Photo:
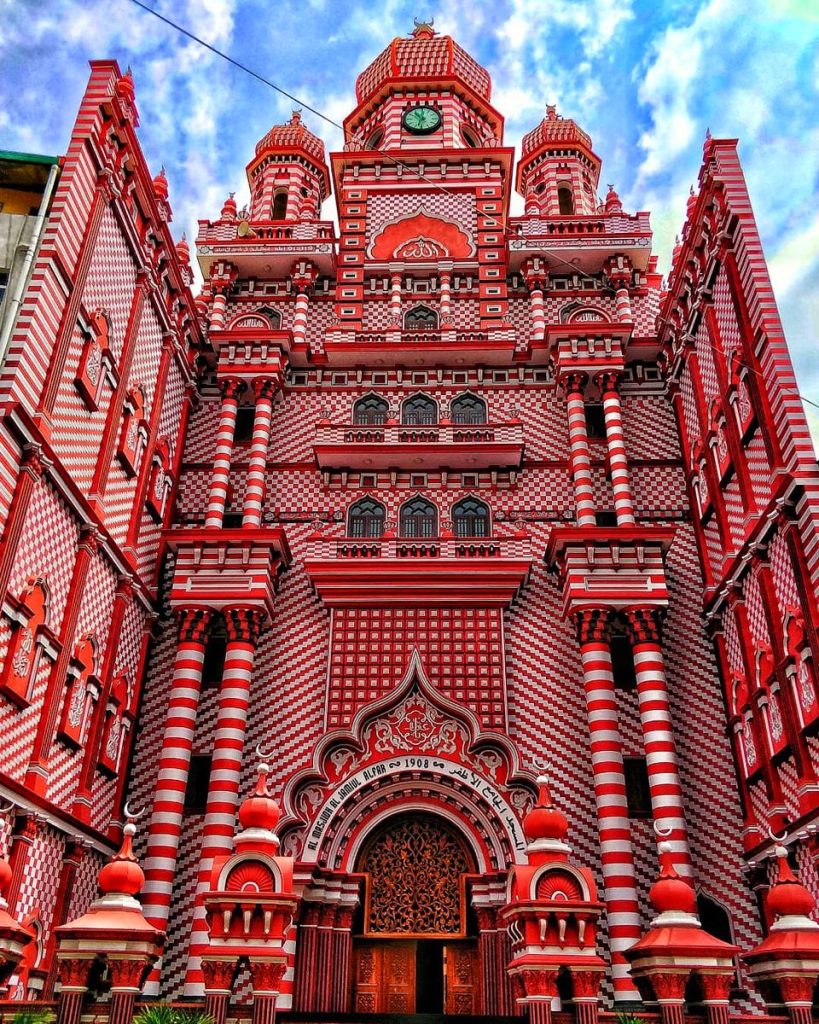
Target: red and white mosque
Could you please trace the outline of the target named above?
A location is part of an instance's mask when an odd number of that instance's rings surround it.
[[[819,839],[819,611],[819,475],[734,141],[709,138],[667,283],[657,272],[648,213],[626,213],[613,187],[600,199],[600,161],[586,132],[551,108],[524,138],[517,165],[492,100],[489,74],[452,39],[420,23],[360,73],[342,151],[329,155],[298,113],[258,141],[247,168],[249,207],[227,199],[217,219],[200,221],[195,250],[205,285],[194,298],[188,242],[173,240],[166,177],[151,178],[137,142],[133,80],[112,62],[95,62],[11,326],[0,377],[0,793],[5,811],[0,867],[0,960],[9,1011],[26,998],[57,1006],[61,1024],[90,1019],[129,1024],[136,999],[188,1000],[224,1020],[360,1021],[369,1015],[437,1013],[590,1023],[624,1008],[673,1024],[688,1018],[810,1021],[819,968]],[[524,196],[525,214],[509,216],[512,189]],[[320,218],[333,191],[340,225]]]

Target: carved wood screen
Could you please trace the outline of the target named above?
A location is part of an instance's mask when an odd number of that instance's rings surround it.
[[[368,843],[361,857],[358,870],[368,874],[366,933],[383,935],[449,936],[466,934],[464,875],[475,869],[460,837],[441,820],[428,815],[412,815],[390,820]]]

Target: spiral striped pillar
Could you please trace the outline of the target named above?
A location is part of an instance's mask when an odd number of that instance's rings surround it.
[[[201,957],[208,944],[208,933],[203,896],[209,885],[213,856],[232,848],[238,803],[250,688],[255,647],[264,619],[263,611],[255,608],[235,608],[224,611],[227,634],[226,653],[212,748],[211,769],[198,873],[198,880],[185,983],[185,995],[200,996],[204,991]]]
[[[585,411],[584,390],[587,380],[587,375],[583,373],[573,372],[565,375],[564,380],[566,389],[570,450],[570,465],[575,497],[577,524],[583,526],[596,525],[595,508],[592,484],[590,456]]]
[[[306,288],[299,290],[296,296],[294,316],[292,332],[294,344],[304,344],[306,337],[308,314],[309,295]]]
[[[401,325],[401,303],[402,281],[402,270],[391,270],[390,316],[390,321],[391,325]]]
[[[618,287],[615,293],[615,313],[618,321],[629,323],[633,322],[633,317],[630,300],[629,290],[625,287]]]
[[[178,611],[178,645],[170,693],[144,861],[145,881],[141,898],[144,915],[149,922],[162,931],[166,928],[171,900],[179,845],[195,724],[200,692],[207,630],[211,615],[207,609],[190,609]],[[158,995],[160,967],[158,962],[152,969],[145,990],[148,995]]]
[[[635,521],[634,511],[622,419],[622,408],[618,388],[619,374],[609,372],[601,374],[596,378],[602,393],[609,466],[616,516],[618,525],[633,525]]]
[[[618,725],[609,640],[607,613],[604,609],[587,609],[578,613],[577,622],[589,726],[594,788],[605,900],[607,911],[615,1001],[639,999],[638,994],[630,975],[624,952],[640,938],[641,930],[633,851],[628,813],[621,738]]]
[[[227,296],[225,287],[216,287],[214,291],[210,319],[210,329],[215,330],[222,330],[225,325],[225,316],[227,304]]]
[[[271,378],[260,378],[254,381],[256,400],[253,434],[246,485],[243,514],[243,526],[260,527],[266,486],[266,467],[271,428],[273,398],[277,389],[277,381]]]
[[[671,857],[678,874],[689,877],[693,874],[689,850],[676,752],[668,696],[661,641],[661,609],[648,607],[628,609],[626,615],[635,664],[639,708],[654,823],[660,831],[671,831],[667,839],[672,851]]]
[[[234,378],[222,378],[219,383],[222,394],[222,400],[214,460],[214,465],[205,520],[206,527],[221,528],[227,499],[239,394],[243,386],[242,382]]]

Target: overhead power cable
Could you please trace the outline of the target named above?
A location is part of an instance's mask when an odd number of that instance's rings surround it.
[[[340,130],[345,141],[349,139],[361,142],[357,135],[349,135],[343,125],[319,109],[306,102],[253,69],[161,13],[140,0],[130,0],[130,2],[145,12],[155,17],[173,29],[249,76],[295,103],[301,108],[308,110],[327,123]],[[417,168],[400,160],[388,151],[380,151],[380,155],[405,171],[408,171],[449,197],[454,197],[454,193],[438,182],[429,178]],[[794,395],[807,404],[819,411],[819,403],[804,396],[798,389],[785,385],[780,385],[782,390]],[[549,247],[545,245],[542,250],[576,272],[578,268]],[[503,228],[503,222],[489,215],[482,214],[483,219],[494,226]],[[754,367],[740,361],[741,366],[765,380],[764,375]],[[707,345],[727,359],[726,354],[718,349],[712,343],[705,341]]]

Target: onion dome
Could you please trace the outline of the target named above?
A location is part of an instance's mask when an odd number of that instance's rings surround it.
[[[794,874],[787,860],[787,851],[785,847],[778,845],[774,849],[778,860],[778,876],[767,895],[767,907],[777,920],[771,929],[782,929],[788,926],[807,926],[812,930],[819,927],[809,916],[815,907],[815,899]],[[789,918],[789,922],[783,922],[782,918]],[[805,922],[799,922],[800,917]]]
[[[568,821],[564,813],[555,806],[548,789],[548,778],[541,774],[537,779],[539,789],[538,798],[534,807],[525,816],[523,822],[523,831],[529,843],[528,849],[532,851],[549,849],[567,852],[568,848],[565,843],[568,832]]]
[[[272,150],[278,152],[283,151],[301,149],[323,165],[325,158],[324,142],[320,138],[307,129],[302,120],[300,111],[294,110],[289,121],[284,124],[273,126],[268,132],[257,144],[255,148],[256,159],[263,151]]]
[[[121,99],[127,103],[133,105],[135,101],[135,89],[132,72],[129,66],[126,71],[117,81],[115,85],[115,94]]]
[[[522,155],[524,160],[527,155],[546,144],[559,143],[564,146],[577,146],[592,153],[592,139],[587,133],[581,130],[572,118],[564,118],[558,114],[555,105],[548,105],[545,117],[538,126],[524,136],[522,143]]]
[[[608,185],[608,191],[605,200],[605,211],[607,214],[618,213],[622,212],[622,204],[619,196],[613,185]]]
[[[98,878],[99,886],[103,897],[120,895],[133,896],[140,892],[145,880],[144,872],[138,863],[133,851],[132,840],[136,827],[133,821],[128,821],[124,827],[122,844],[120,849],[100,871]]]
[[[274,832],[280,816],[279,807],[268,791],[267,782],[270,767],[263,762],[259,766],[259,776],[253,792],[240,806],[238,817],[242,831],[236,837],[236,845],[261,842],[278,848],[278,839]]]
[[[687,918],[693,918],[692,923],[699,924],[696,914],[696,896],[693,889],[678,873],[672,861],[672,845],[666,841],[661,841],[658,846],[660,861],[660,870],[659,877],[649,891],[649,897],[652,905],[659,915],[683,915]]]
[[[154,194],[157,199],[164,202],[168,201],[169,192],[169,188],[164,166],[163,166],[158,174],[154,177],[152,182]]]
[[[235,199],[235,193],[231,192],[226,199],[222,208],[220,216],[221,220],[235,220],[237,215],[237,205]]]
[[[437,34],[433,28],[434,21],[420,22],[416,20],[414,29],[409,38],[397,37],[359,75],[356,81],[356,97],[359,105],[381,90],[386,84],[407,81],[420,84],[427,80],[434,81],[457,79],[488,103],[491,95],[491,82],[489,73],[449,36]]]

